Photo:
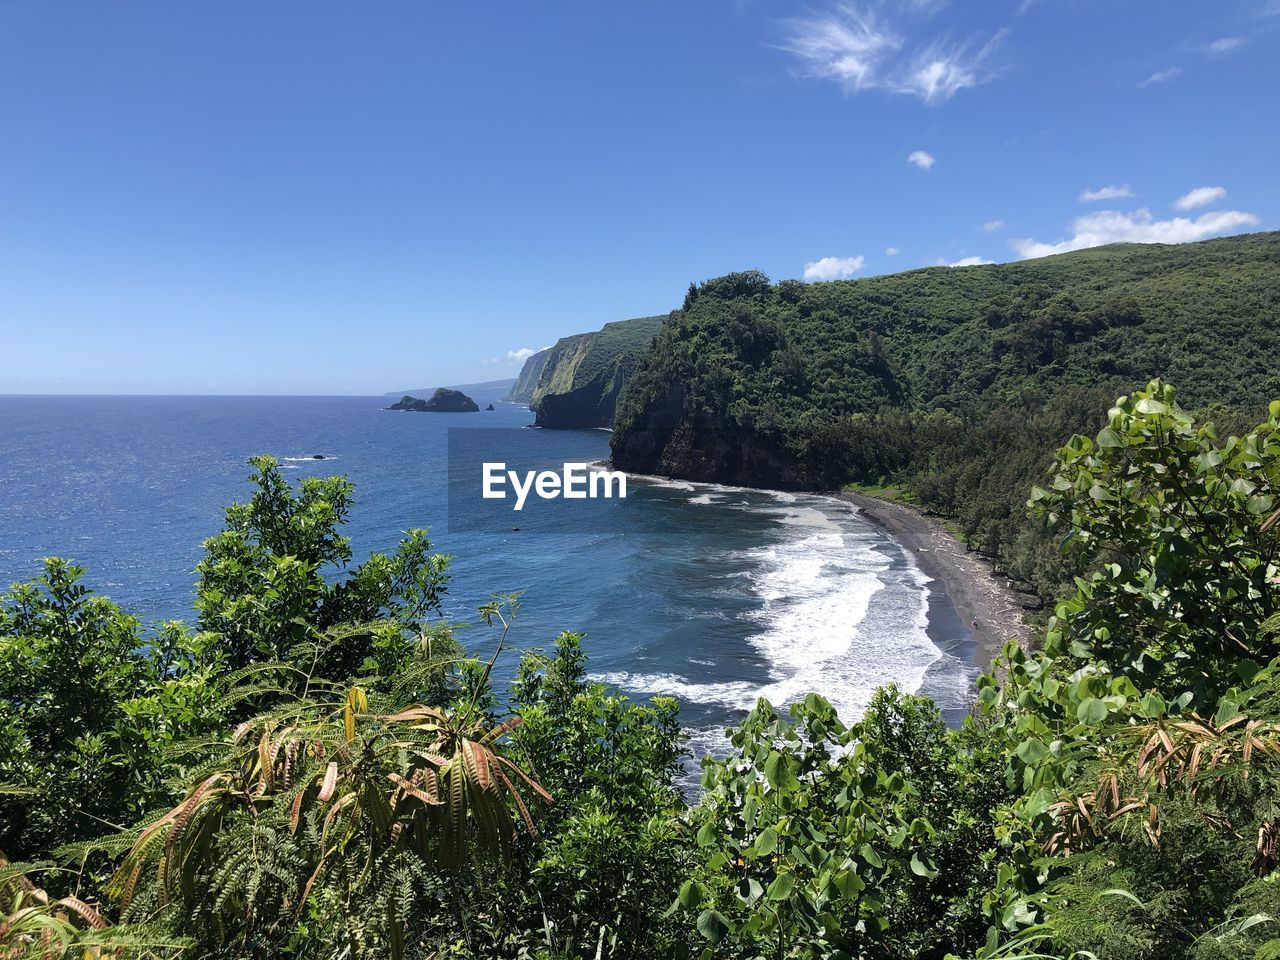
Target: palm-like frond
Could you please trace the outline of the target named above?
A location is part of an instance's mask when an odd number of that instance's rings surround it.
[[[1161,834],[1158,794],[1176,787],[1185,788],[1191,800],[1199,799],[1208,791],[1219,795],[1234,777],[1248,781],[1251,770],[1261,762],[1280,759],[1280,725],[1237,714],[1219,723],[1195,715],[1122,727],[1116,731],[1116,750],[1093,790],[1065,796],[1048,807],[1056,826],[1043,848],[1050,854],[1068,853],[1104,837],[1110,824],[1139,817],[1141,829],[1153,846],[1159,846]],[[1271,863],[1269,832],[1259,834],[1259,862]]]
[[[519,725],[519,717],[490,728],[464,710],[455,715],[436,707],[418,705],[388,713],[372,712],[364,689],[353,687],[324,704],[303,701],[237,726],[229,749],[190,789],[182,802],[141,829],[108,890],[127,907],[143,881],[154,878],[161,902],[193,903],[198,879],[214,870],[221,855],[218,840],[224,832],[246,822],[296,837],[308,855],[298,863],[297,897],[289,896],[294,914],[299,915],[312,889],[334,869],[373,862],[387,850],[400,850],[449,869],[461,868],[474,856],[507,858],[518,832],[517,819],[530,834],[536,828],[523,792],[551,801],[547,791],[501,751],[501,740]]]
[[[59,960],[71,956],[92,960],[123,960],[127,958],[150,958],[169,957],[183,949],[185,943],[140,926],[112,926],[97,908],[74,896],[52,898],[30,878],[42,867],[28,864],[12,864],[0,855],[0,960],[38,957],[42,960]]]

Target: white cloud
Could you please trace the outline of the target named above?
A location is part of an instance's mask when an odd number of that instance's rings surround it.
[[[1128,184],[1122,185],[1109,185],[1096,190],[1085,189],[1078,197],[1081,202],[1094,202],[1102,200],[1125,198],[1132,196],[1132,191]]]
[[[912,12],[928,17],[933,15],[946,6],[949,0],[906,0],[906,4]]]
[[[849,277],[862,268],[865,261],[864,256],[842,257],[829,256],[806,264],[803,273],[803,279],[808,282],[833,280]]]
[[[1140,88],[1144,88],[1154,84],[1163,83],[1174,79],[1182,73],[1181,69],[1177,67],[1171,67],[1164,70],[1155,72],[1137,85]]]
[[[964,47],[947,47],[937,41],[913,55],[910,65],[888,88],[896,92],[912,94],[931,104],[948,100],[961,90],[979,85],[990,77],[982,75],[981,66],[1009,31],[1001,30],[972,58]]]
[[[536,348],[523,347],[510,350],[503,356],[488,357],[483,361],[487,364],[521,364],[531,356],[536,353],[548,349],[548,347]]]
[[[885,254],[888,256],[897,256],[901,252],[900,248],[891,246],[885,249]]]
[[[990,233],[1000,230],[1004,225],[1004,220],[995,219],[982,223],[979,229],[984,232]]]
[[[912,164],[923,170],[930,170],[935,162],[935,158],[928,153],[922,150],[915,150],[908,156],[907,161]]]
[[[1099,211],[1076,219],[1072,224],[1072,237],[1052,244],[1028,239],[1014,239],[1010,244],[1024,258],[1039,257],[1118,242],[1177,244],[1195,241],[1257,223],[1258,219],[1254,214],[1238,211],[1218,211],[1206,213],[1194,219],[1182,217],[1159,221],[1154,219],[1149,210],[1141,209],[1131,213],[1116,211]]]
[[[829,15],[809,18],[799,18],[787,21],[792,33],[783,47],[804,62],[812,75],[838,81],[849,93],[878,86],[880,70],[888,58],[902,46],[902,39],[886,25],[882,25],[870,9],[860,10],[852,6],[842,6]]]
[[[825,14],[786,20],[788,35],[780,47],[799,59],[807,75],[836,81],[848,94],[874,89],[915,96],[930,104],[945,102],[960,91],[988,81],[995,74],[982,66],[1008,31],[1000,30],[974,54],[966,44],[954,45],[935,40],[904,53],[905,39],[870,6],[842,3]],[[930,13],[941,5],[933,0],[910,0],[916,12]]]
[[[1199,187],[1192,190],[1177,199],[1173,204],[1176,209],[1186,211],[1194,209],[1214,203],[1222,199],[1227,195],[1227,191],[1220,186],[1212,187]]]
[[[941,264],[951,268],[956,268],[981,265],[987,265],[995,262],[978,256],[969,256],[953,262],[945,262]]]
[[[1206,51],[1212,55],[1222,55],[1230,52],[1238,48],[1244,44],[1244,39],[1240,37],[1225,37],[1213,41],[1207,46]]]

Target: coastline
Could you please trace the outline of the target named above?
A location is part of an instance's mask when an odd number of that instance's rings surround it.
[[[920,571],[930,579],[927,634],[943,655],[926,675],[925,684],[956,663],[968,665],[980,672],[987,672],[1009,639],[1016,639],[1024,650],[1030,650],[1037,630],[1024,621],[1027,596],[1013,589],[1007,580],[996,575],[990,561],[962,544],[939,520],[915,506],[851,491],[800,491],[844,501],[856,507],[860,516],[890,534],[915,562]],[[627,474],[644,480],[669,481],[678,479],[659,475]],[[616,470],[610,458],[595,464]],[[959,712],[944,710],[945,715],[968,713],[967,707]]]
[[[891,534],[912,556],[923,573],[933,579],[939,589],[945,593],[965,629],[969,632],[975,645],[973,663],[986,671],[1009,639],[1015,639],[1026,650],[1035,631],[1023,620],[1023,596],[995,576],[990,563],[958,541],[941,523],[913,506],[848,491],[842,491],[832,495],[855,505],[862,516]]]

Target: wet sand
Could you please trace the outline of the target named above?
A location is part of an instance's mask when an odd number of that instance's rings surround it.
[[[1016,638],[1025,649],[1035,633],[1023,620],[1026,596],[1010,588],[1007,579],[994,576],[990,562],[958,541],[938,520],[909,505],[851,492],[842,492],[837,495],[858,507],[862,515],[883,528],[911,553],[922,572],[936,581],[934,585],[945,591],[959,619],[972,638],[975,647],[972,652],[973,661],[983,670],[988,669],[1007,641]]]

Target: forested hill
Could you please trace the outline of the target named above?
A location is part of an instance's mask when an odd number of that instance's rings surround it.
[[[833,488],[849,482],[900,484],[926,505],[958,519],[975,545],[1004,556],[1016,575],[1051,590],[1038,564],[1048,551],[1023,521],[1028,487],[1043,475],[1059,442],[1096,422],[1115,398],[1158,376],[1176,385],[1184,407],[1224,406],[1239,414],[1238,423],[1263,416],[1267,399],[1280,394],[1280,233],[1262,233],[1182,245],[1115,245],[1012,264],[919,270],[888,276],[808,285],[793,281],[772,284],[758,271],[734,274],[691,287],[682,308],[671,315],[621,400],[613,440],[614,463],[624,469],[693,479],[781,487]]]

